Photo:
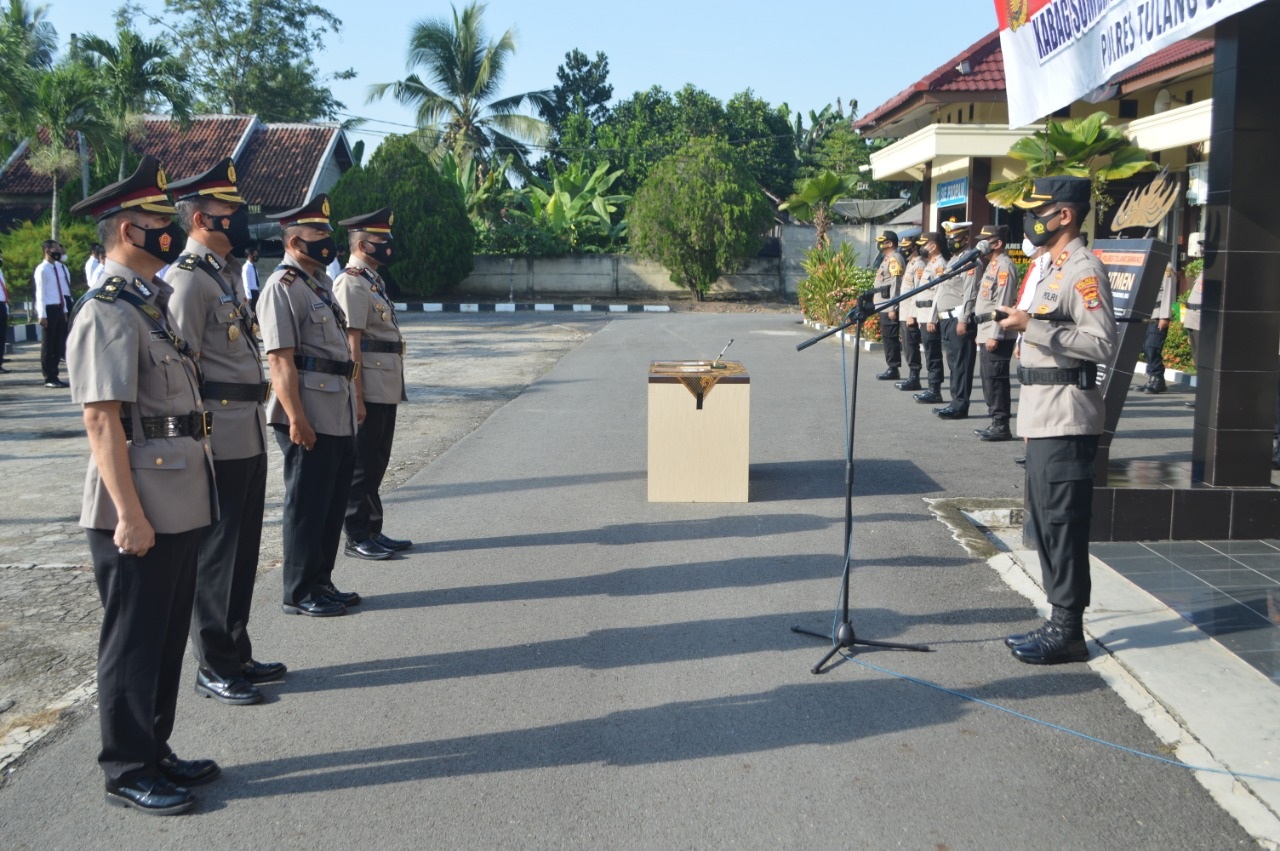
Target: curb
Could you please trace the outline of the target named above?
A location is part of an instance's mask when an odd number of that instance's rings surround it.
[[[394,305],[398,311],[411,312],[474,313],[533,312],[592,312],[631,313],[670,312],[670,305],[612,304],[538,303],[449,303],[399,302]]]

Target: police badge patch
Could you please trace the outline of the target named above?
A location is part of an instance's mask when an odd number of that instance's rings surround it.
[[[1101,302],[1098,285],[1098,278],[1091,276],[1076,283],[1075,288],[1080,295],[1086,308],[1091,311],[1096,310],[1101,306]]]

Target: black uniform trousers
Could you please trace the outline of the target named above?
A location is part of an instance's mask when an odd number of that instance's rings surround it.
[[[379,490],[390,459],[396,424],[397,404],[366,403],[366,419],[360,424],[356,439],[356,461],[346,508],[345,525],[347,537],[354,541],[361,541],[381,533],[383,525],[383,511]]]
[[[241,665],[252,659],[252,647],[247,631],[260,548],[267,474],[267,456],[265,452],[246,459],[214,460],[221,518],[205,531],[200,542],[191,632],[193,650],[199,666],[224,679],[240,675]]]
[[[1159,320],[1152,319],[1147,326],[1147,331],[1143,345],[1143,350],[1146,363],[1146,375],[1151,376],[1163,376],[1165,368],[1162,355],[1163,348],[1167,337],[1168,329],[1160,330],[1159,325]]]
[[[888,310],[877,314],[879,318],[882,342],[886,364],[890,369],[899,369],[902,364],[902,348],[900,336],[900,321],[896,318],[890,318]]]
[[[9,307],[7,302],[0,302],[0,367],[4,362],[7,345],[9,322]]]
[[[312,450],[291,443],[287,426],[275,425],[276,439],[282,451],[285,492],[283,511],[283,602],[288,605],[296,605],[323,595],[317,586],[330,584],[341,534],[355,459],[355,437],[317,434]]]
[[[943,352],[940,325],[935,323],[935,331],[929,331],[927,323],[920,323],[921,328],[920,332],[924,363],[927,370],[927,383],[932,388],[940,388],[944,377]]]
[[[1098,435],[1073,435],[1057,437],[1032,438],[1026,441],[1026,484],[1027,502],[1040,561],[1044,588],[1049,604],[1081,613],[1090,603],[1091,584],[1088,544],[1093,496],[1094,459],[1098,442]]]
[[[965,335],[958,333],[959,320],[954,318],[940,320],[939,326],[945,350],[950,377],[951,407],[958,410],[968,411],[973,384],[976,355],[976,347],[974,341],[976,329],[970,324]]]
[[[911,374],[918,375],[921,369],[921,338],[920,325],[900,322],[900,344],[905,355],[906,363]]]
[[[125,784],[158,774],[157,763],[171,753],[168,741],[173,729],[184,654],[191,615],[200,529],[176,534],[156,534],[154,547],[143,557],[120,554],[114,542],[114,530],[86,530],[96,581],[104,611],[99,643],[97,684],[102,745],[98,760],[110,784]]]
[[[65,356],[66,342],[68,330],[67,315],[62,305],[49,305],[44,308],[46,321],[46,325],[42,330],[41,357],[41,366],[45,382],[54,382],[59,380],[59,363]]]
[[[1008,422],[1011,417],[1011,386],[1010,365],[1016,343],[1014,339],[996,340],[996,349],[988,352],[985,343],[978,346],[982,389],[991,419],[995,422]]]

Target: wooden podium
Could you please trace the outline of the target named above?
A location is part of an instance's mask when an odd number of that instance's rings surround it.
[[[750,379],[742,363],[727,361],[655,361],[650,366],[648,400],[648,501],[653,502],[748,502]]]

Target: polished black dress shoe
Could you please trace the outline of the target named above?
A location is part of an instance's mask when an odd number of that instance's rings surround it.
[[[896,382],[894,386],[899,390],[904,391],[914,391],[921,390],[922,386],[917,377],[913,376],[902,381]]]
[[[381,533],[373,535],[372,541],[387,549],[396,552],[405,551],[413,546],[413,542],[406,539],[397,539],[391,538]]]
[[[1020,466],[1025,467],[1026,460],[1025,457],[1014,458],[1014,463]]]
[[[362,599],[358,593],[354,592],[346,592],[340,591],[331,583],[316,586],[320,592],[330,599],[340,603],[346,607],[352,607],[359,604]]]
[[[44,383],[44,387],[54,389],[60,389],[69,387],[70,385],[60,380],[55,380],[53,381],[48,381]]]
[[[875,376],[877,380],[896,380],[900,378],[900,373],[898,368],[890,367]]]
[[[347,541],[344,550],[346,556],[367,560],[385,560],[393,557],[393,551],[383,546],[371,538],[359,541]]]
[[[200,668],[197,673],[195,688],[196,694],[229,705],[249,705],[261,702],[264,698],[261,690],[244,678],[237,676],[225,679],[210,671]]]
[[[974,433],[980,437],[980,439],[986,442],[999,442],[1013,440],[1013,435],[1007,424],[1003,422],[997,423],[993,422],[988,428],[980,430],[975,429]]]
[[[943,402],[943,398],[939,392],[930,389],[924,392],[916,394],[913,397],[917,403],[924,404],[935,404]]]
[[[260,662],[252,659],[242,664],[241,669],[241,676],[251,683],[262,683],[275,681],[283,678],[288,669],[283,662]]]
[[[1024,634],[1015,634],[1007,636],[1004,640],[1005,645],[1011,649],[1021,644],[1024,644],[1037,639],[1049,621],[1046,621]]]
[[[137,779],[127,784],[106,784],[105,801],[110,805],[135,809],[151,815],[174,815],[187,811],[196,804],[196,798],[188,789],[176,786],[162,776]]]
[[[167,780],[179,787],[187,787],[200,785],[210,782],[219,776],[221,772],[220,768],[216,762],[210,759],[184,760],[171,753],[159,762],[159,767],[161,772]]]
[[[963,419],[968,417],[968,413],[967,409],[959,409],[948,406],[938,409],[934,409],[933,413],[943,419],[954,420]]]
[[[1083,638],[1077,639],[1068,638],[1065,631],[1055,623],[1046,623],[1037,637],[1024,643],[1016,645],[1011,649],[1012,655],[1019,660],[1030,664],[1049,665],[1088,661],[1089,655],[1086,642]]]
[[[346,607],[341,602],[322,595],[315,598],[301,601],[295,604],[283,603],[281,607],[284,613],[302,615],[313,617],[330,617],[343,615],[346,611]]]

